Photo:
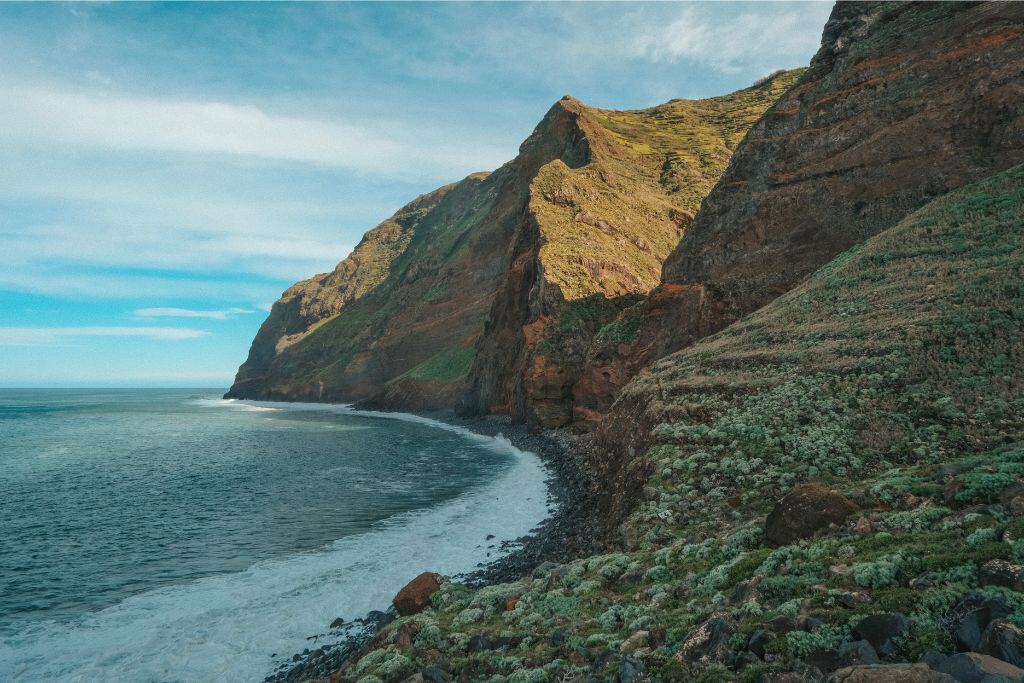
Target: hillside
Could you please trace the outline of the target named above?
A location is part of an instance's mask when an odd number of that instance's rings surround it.
[[[659,288],[647,299],[624,313],[616,323],[623,332],[613,344],[596,345],[588,350],[586,369],[573,394],[577,419],[595,424],[628,378],[654,360],[712,333],[779,296],[842,251],[891,226],[925,203],[963,185],[1024,161],[1024,5],[1017,3],[948,3],[838,3],[824,29],[821,48],[796,84],[769,109],[737,147],[727,170],[709,195],[690,228],[665,263]]]
[[[600,433],[596,466],[607,485],[606,523],[620,535],[620,552],[539,568],[531,578],[476,590],[444,581],[424,612],[397,620],[378,635],[361,657],[333,678],[368,681],[439,680],[542,681],[553,680],[810,680],[844,666],[924,660],[919,666],[845,670],[832,680],[940,681],[979,680],[984,672],[1024,678],[1019,646],[1024,639],[1024,550],[1024,348],[1024,166],[1018,166],[930,203],[880,234],[842,253],[797,288],[715,335],[661,360],[628,384]],[[802,678],[757,678],[792,670]]]
[[[534,424],[555,425],[568,421],[572,404],[565,402],[582,356],[570,347],[585,345],[596,329],[659,282],[662,263],[678,242],[701,201],[724,170],[734,147],[767,107],[795,80],[799,72],[784,72],[732,95],[696,101],[677,100],[643,111],[615,111],[590,108],[567,96],[554,105],[524,144],[515,159],[491,174],[479,174],[421,197],[366,234],[354,251],[332,272],[295,284],[274,304],[233,384],[228,397],[349,401],[370,399],[380,404],[410,408],[462,407],[511,413]]]

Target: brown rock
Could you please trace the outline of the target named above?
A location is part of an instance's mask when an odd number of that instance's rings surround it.
[[[947,674],[934,671],[925,664],[882,664],[851,666],[835,671],[828,679],[828,683],[955,683],[955,679]]]
[[[858,519],[854,527],[855,533],[860,536],[864,536],[872,532],[873,526],[871,521],[868,517],[864,516]]]
[[[1004,560],[991,560],[983,565],[979,572],[979,583],[983,586],[1000,586],[1024,593],[1024,567]]]
[[[1024,670],[1013,665],[988,655],[971,652],[969,653],[959,653],[945,658],[939,657],[930,658],[928,662],[931,668],[949,675],[954,679],[962,683],[1019,683],[1024,680]]]
[[[430,598],[440,587],[437,575],[429,572],[424,572],[411,581],[399,591],[393,601],[393,605],[401,616],[408,616],[416,614],[427,608],[430,604]]]
[[[997,619],[989,624],[983,636],[979,652],[993,656],[1016,666],[1024,668],[1024,630],[1012,623],[1004,619]]]
[[[1024,496],[1015,496],[1010,502],[1008,507],[1011,514],[1018,516],[1024,515]]]
[[[400,625],[396,630],[394,643],[399,647],[405,648],[411,646],[421,626],[416,621],[409,621]]]
[[[766,521],[765,538],[770,544],[778,546],[787,545],[799,540],[813,536],[816,532],[828,528],[830,524],[842,524],[858,507],[846,497],[817,483],[807,483],[795,487],[774,506]]]
[[[508,597],[506,601],[505,608],[506,611],[511,611],[515,609],[521,597],[517,595],[513,595]]]
[[[648,646],[650,632],[645,630],[640,630],[635,632],[624,641],[620,646],[619,650],[623,653],[630,654],[641,648]]]

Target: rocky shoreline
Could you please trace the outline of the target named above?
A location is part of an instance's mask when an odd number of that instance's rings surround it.
[[[595,523],[597,486],[586,464],[593,437],[572,434],[563,430],[548,430],[536,433],[504,416],[461,417],[450,412],[423,412],[424,416],[468,429],[487,436],[504,436],[518,449],[536,454],[549,471],[548,492],[554,511],[528,535],[508,544],[514,547],[510,553],[491,562],[481,562],[477,570],[454,578],[467,585],[478,587],[506,582],[528,575],[546,563],[560,564],[598,552],[605,547],[599,525]],[[265,682],[288,683],[326,676],[340,669],[345,662],[362,651],[379,631],[396,618],[398,613],[389,605],[384,611],[374,611],[361,618],[346,622],[339,619],[325,627],[325,632],[307,637],[312,647],[292,656],[291,660],[266,677]]]

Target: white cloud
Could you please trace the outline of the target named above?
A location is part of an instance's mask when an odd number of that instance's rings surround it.
[[[703,64],[726,73],[734,73],[753,63],[764,63],[767,68],[795,66],[794,57],[813,53],[819,45],[822,25],[830,10],[827,3],[804,3],[794,8],[781,10],[770,3],[766,3],[756,10],[722,21],[695,7],[685,7],[677,18],[651,28],[650,23],[638,27],[628,36],[629,52],[653,62],[677,62],[688,60]]]
[[[93,148],[229,154],[380,170],[380,159],[390,157],[398,151],[390,141],[373,137],[368,131],[350,125],[289,117],[272,117],[254,106],[212,101],[203,102],[169,101],[93,95],[32,88],[6,90],[0,102],[0,116],[21,134],[54,142]]]
[[[203,273],[186,279],[152,274],[94,272],[89,268],[72,272],[66,267],[50,267],[43,264],[32,263],[14,267],[0,267],[0,289],[48,295],[68,299],[119,299],[137,301],[171,297],[231,302],[244,301],[259,301],[278,296],[291,282],[269,282],[255,278],[245,281],[220,279],[217,274]]]
[[[145,318],[164,317],[201,318],[220,320],[225,320],[234,315],[251,314],[256,311],[240,308],[232,308],[221,310],[200,310],[170,307],[153,307],[134,310],[134,316]]]
[[[466,173],[498,165],[512,151],[458,138],[436,130],[366,124],[269,113],[257,106],[213,100],[195,101],[118,96],[107,93],[74,92],[62,86],[45,87],[11,84],[0,90],[0,139],[12,144],[68,149],[229,155],[281,162],[301,163],[388,175],[430,172]]]
[[[209,335],[206,331],[190,328],[154,327],[122,327],[84,326],[82,327],[0,327],[0,345],[15,346],[47,345],[65,342],[71,339],[85,337],[131,337],[158,340],[183,340],[192,339]]]

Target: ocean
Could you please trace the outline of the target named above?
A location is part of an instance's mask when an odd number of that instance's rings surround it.
[[[529,532],[550,513],[545,470],[538,457],[515,448],[506,438],[477,435],[467,429],[412,415],[358,411],[339,405],[225,401],[216,390],[0,390],[0,681],[260,681],[293,654],[311,646],[308,636],[324,633],[335,618],[352,619],[387,606],[397,590],[421,571],[461,574],[508,551],[500,546]]]

